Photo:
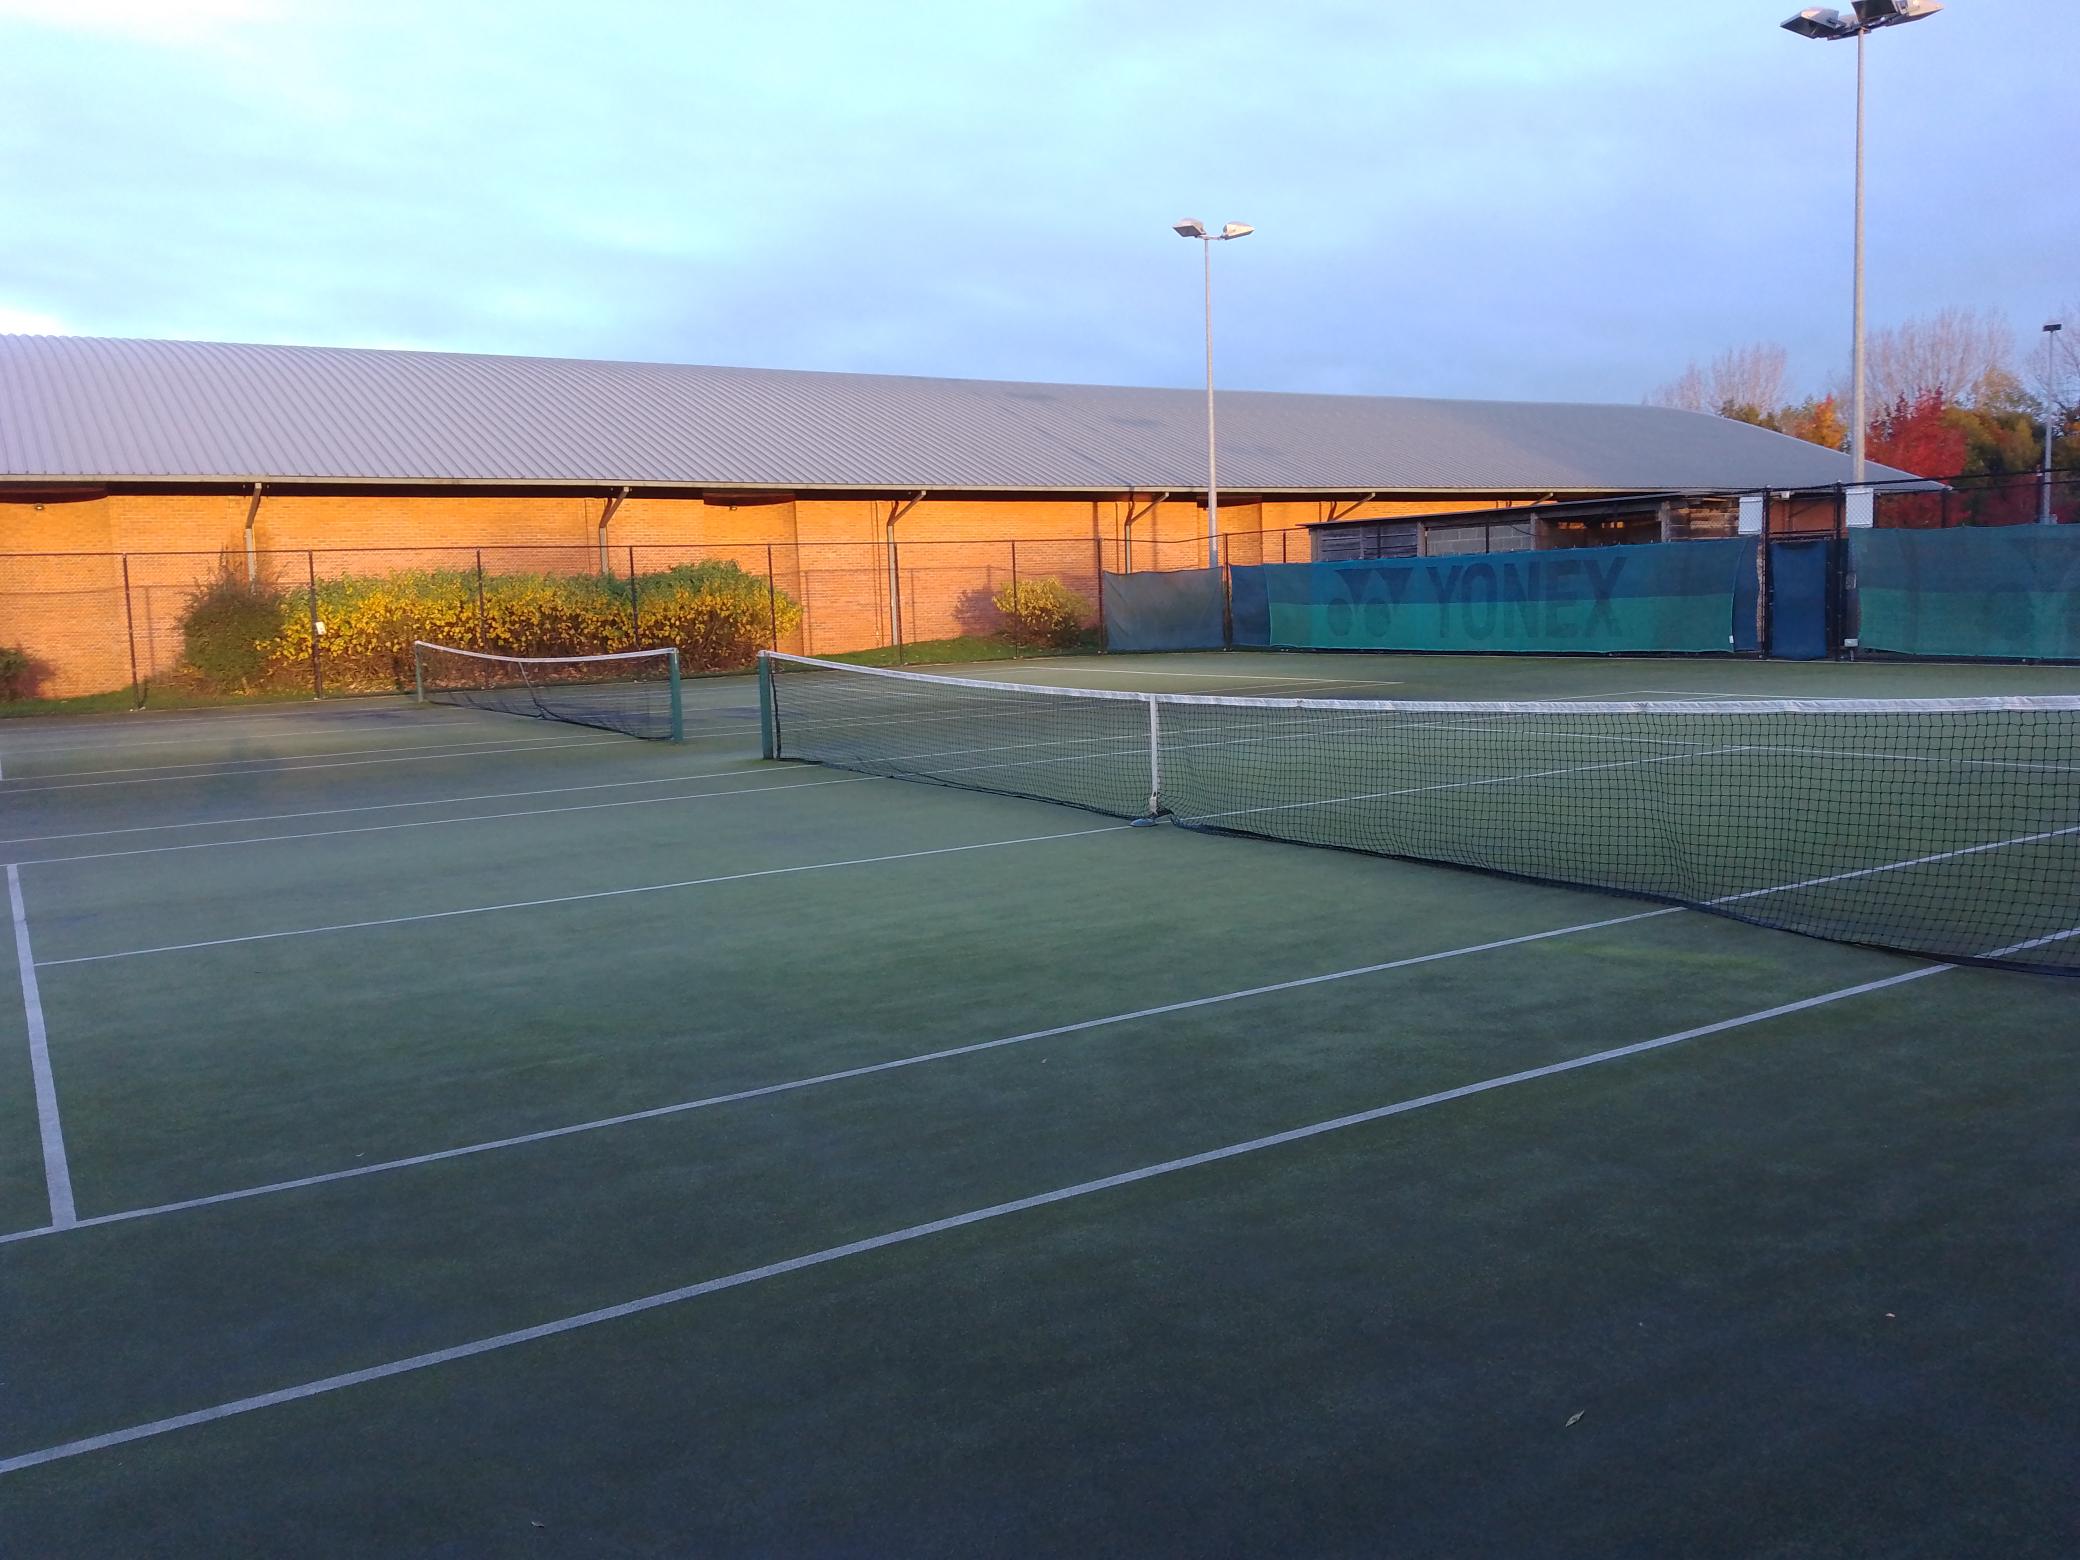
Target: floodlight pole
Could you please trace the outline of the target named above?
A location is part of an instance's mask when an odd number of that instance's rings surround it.
[[[1249,224],[1225,223],[1220,233],[1211,233],[1195,218],[1173,224],[1173,230],[1181,236],[1201,240],[1204,263],[1204,321],[1206,364],[1207,442],[1207,567],[1216,568],[1219,562],[1218,519],[1217,452],[1214,395],[1213,343],[1211,289],[1211,243],[1249,236],[1255,230]]]
[[[2056,335],[2063,329],[2063,322],[2053,321],[2043,327],[2047,345],[2044,416],[2044,445],[2040,491],[2039,523],[2048,525],[2055,523],[2052,500],[2053,449],[2055,436],[2054,417],[2056,374]]]
[[[1210,255],[1212,239],[1210,235],[1202,239],[1202,254],[1204,261],[1204,320],[1205,342],[1208,481],[1207,486],[1207,568],[1218,568],[1218,522],[1217,449],[1215,417]]]
[[[1809,6],[1782,24],[1784,29],[1809,38],[1830,41],[1854,38],[1857,50],[1851,418],[1850,445],[1851,483],[1859,487],[1865,484],[1867,465],[1865,246],[1866,35],[1874,28],[1921,20],[1943,9],[1938,0],[1854,0],[1854,17],[1845,17],[1830,6]]]
[[[1851,445],[1851,485],[1863,486],[1866,479],[1866,303],[1865,224],[1866,32],[1860,29],[1856,35],[1857,67],[1855,144]]]

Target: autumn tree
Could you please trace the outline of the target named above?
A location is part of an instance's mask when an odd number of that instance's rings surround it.
[[[1870,333],[1867,346],[1866,379],[1869,406],[1884,409],[1896,408],[1903,402],[1913,406],[1934,395],[1946,406],[1969,408],[2010,398],[2017,387],[2014,330],[1999,312],[1951,308]]]
[[[1912,398],[1900,397],[1883,410],[1871,425],[1868,448],[1870,460],[1928,478],[1947,479],[1964,474],[1968,451],[1967,432],[1946,414],[1950,411],[1940,393],[1930,392]]]
[[[1832,449],[1845,449],[1849,440],[1847,422],[1835,397],[1828,395],[1820,398],[1810,397],[1797,405],[1784,408],[1777,414],[1774,425],[1784,434]]]
[[[1722,353],[1707,366],[1692,362],[1678,378],[1660,387],[1648,398],[1650,404],[1709,414],[1770,426],[1785,394],[1786,348],[1772,343],[1757,343]]]

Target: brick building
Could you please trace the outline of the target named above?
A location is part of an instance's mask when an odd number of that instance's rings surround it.
[[[49,669],[44,693],[93,692],[166,671],[178,660],[178,609],[198,579],[228,560],[279,577],[474,565],[506,571],[647,570],[683,560],[724,557],[771,579],[804,609],[794,647],[822,653],[963,632],[991,585],[1016,574],[1059,576],[1095,599],[1099,572],[1201,566],[1205,560],[1204,400],[1195,392],[325,348],[0,336],[0,645],[23,645]],[[1327,537],[1341,522],[1390,522],[1397,549],[1574,545],[1730,530],[1733,494],[1768,491],[1786,518],[1848,478],[1843,455],[1736,422],[1647,407],[1230,392],[1220,395],[1222,561],[1238,564],[1355,554]]]

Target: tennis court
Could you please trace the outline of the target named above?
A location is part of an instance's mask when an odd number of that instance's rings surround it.
[[[1361,1552],[1407,1554],[2064,1554],[2070,1549],[2079,983],[1827,942],[1619,895],[1122,819],[1044,802],[763,759],[757,686],[745,678],[686,682],[681,744],[393,700],[0,725],[15,982],[0,1010],[0,1552],[21,1553]],[[2076,669],[1238,654],[999,663],[959,675],[1148,693],[1568,702],[2080,694]],[[2042,827],[2080,824],[2080,783],[2061,771],[2025,791]],[[2040,915],[2073,897],[2039,873]]]

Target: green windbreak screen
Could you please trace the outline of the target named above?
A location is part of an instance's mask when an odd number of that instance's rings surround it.
[[[1853,543],[1860,615],[1857,640],[1863,649],[1910,655],[2015,659],[2080,659],[2080,526],[2015,526],[1934,531],[1873,530],[1856,533]]]
[[[1274,565],[1235,571],[1237,608],[1258,582],[1242,583],[1245,574],[1260,576],[1268,605],[1268,643],[1287,648],[1569,653],[1727,652],[1733,649],[1736,589],[1755,568],[1755,542],[1737,539],[1334,564]]]
[[[1221,648],[1223,644],[1224,599],[1222,574],[1217,568],[1125,574],[1105,573],[1102,577],[1102,597],[1107,647],[1113,653],[1182,651]]]

